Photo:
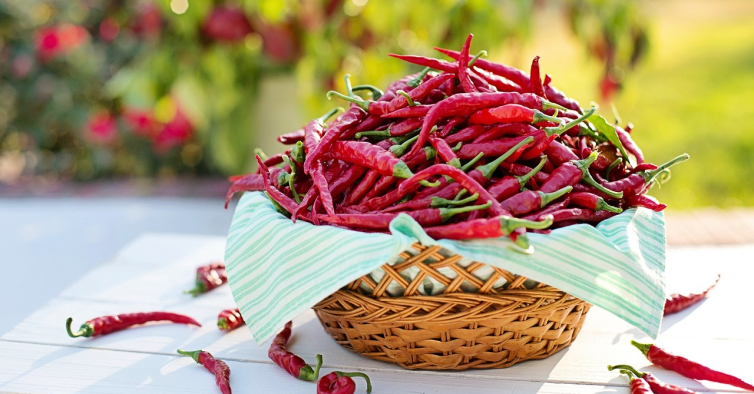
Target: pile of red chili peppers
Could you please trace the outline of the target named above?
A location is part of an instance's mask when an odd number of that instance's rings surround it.
[[[407,55],[390,55],[425,68],[422,72],[405,77],[389,85],[385,91],[370,85],[351,86],[348,75],[345,79],[346,93],[330,91],[328,98],[338,97],[351,105],[331,123],[325,123],[337,110],[309,122],[302,129],[281,136],[277,139],[291,148],[270,158],[259,152],[257,173],[233,177],[227,200],[240,191],[264,191],[280,212],[296,220],[369,232],[387,232],[392,219],[402,213],[410,215],[434,238],[461,239],[509,236],[520,247],[528,248],[526,229],[538,232],[578,223],[597,223],[630,207],[645,207],[659,212],[666,207],[646,194],[652,184],[668,179],[670,166],[689,158],[686,153],[660,166],[645,162],[642,152],[629,135],[634,127],[611,125],[591,109],[587,111],[552,86],[549,74],[542,79],[538,57],[533,60],[530,73],[470,55],[471,34],[460,52],[436,48],[454,61]]]

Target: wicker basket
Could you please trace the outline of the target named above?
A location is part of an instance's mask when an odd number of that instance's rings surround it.
[[[494,274],[485,280],[481,280],[473,273],[486,265],[476,262],[465,266],[457,264],[463,259],[460,255],[444,256],[439,246],[425,247],[420,244],[413,244],[414,253],[404,252],[400,257],[405,260],[394,265],[383,264],[384,276],[377,284],[369,275],[361,277],[317,304],[313,308],[326,331],[342,346],[373,359],[395,363],[407,369],[461,370],[465,369],[504,368],[525,360],[546,358],[567,346],[577,337],[591,304],[542,283],[527,289],[524,284],[528,279],[494,267]],[[420,295],[418,289],[428,276],[446,287],[443,294],[430,296]],[[386,288],[394,281],[406,290],[401,297],[386,297]],[[414,266],[420,270],[410,282],[400,273]],[[444,267],[452,269],[457,275],[452,279],[437,270]],[[503,277],[507,283],[498,289],[493,286]],[[470,284],[477,289],[476,293],[467,291]],[[465,281],[465,292],[460,288]]]

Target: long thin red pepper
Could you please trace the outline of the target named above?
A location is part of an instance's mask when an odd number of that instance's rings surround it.
[[[221,360],[215,358],[208,352],[200,350],[194,351],[185,351],[178,349],[177,351],[179,354],[192,357],[194,361],[203,366],[209,371],[213,373],[216,379],[216,383],[222,394],[232,394],[229,378],[231,371],[227,364]]]
[[[234,308],[232,309],[226,309],[220,312],[218,316],[217,325],[220,330],[226,331],[230,331],[235,329],[241,326],[245,323],[243,318],[238,308]]]
[[[413,100],[416,101],[420,100],[429,94],[432,90],[437,88],[447,81],[454,79],[456,74],[450,73],[445,73],[431,78],[414,89],[408,92],[409,97]],[[388,110],[392,112],[396,111],[408,105],[408,101],[404,95],[397,95],[390,103]]]
[[[522,219],[537,221],[541,220],[544,216],[555,212],[560,211],[567,207],[570,201],[570,197],[566,196],[563,200],[549,205],[542,209],[534,212],[528,215],[522,217]]]
[[[235,193],[242,191],[260,191],[264,190],[264,182],[261,174],[247,174],[241,178],[234,181],[226,194],[225,209],[227,209],[230,202]]]
[[[317,161],[314,166],[312,173],[312,177],[314,184],[324,208],[328,213],[334,213],[334,205],[333,198],[329,190],[329,185],[326,178],[322,164],[320,161]]]
[[[305,136],[305,132],[304,128],[292,132],[281,135],[277,137],[277,141],[285,145],[290,145],[294,144],[299,141],[304,141]]]
[[[467,93],[474,93],[479,91],[474,85],[471,81],[468,72],[468,63],[470,59],[469,54],[471,41],[473,37],[473,34],[469,34],[462,48],[460,56],[458,60],[457,68],[458,70],[458,76],[460,83],[461,88]]]
[[[427,198],[410,200],[386,209],[381,212],[396,212],[418,210],[430,208],[436,208],[452,206],[463,205],[474,201],[478,198],[478,194],[475,194],[464,199],[456,200],[448,200],[457,195],[454,188],[446,188],[435,195]],[[462,188],[461,190],[465,192]]]
[[[446,99],[432,106],[425,118],[418,140],[412,149],[419,149],[424,146],[428,139],[430,131],[440,118],[450,116],[458,111],[473,110],[499,106],[507,104],[521,104],[532,109],[563,108],[558,105],[549,102],[533,94],[522,94],[511,92],[499,92],[495,93],[473,93],[457,94]]]
[[[265,189],[269,197],[276,202],[284,210],[291,214],[297,210],[298,204],[279,190],[271,185],[269,177],[270,177],[270,173],[267,167],[262,162],[258,155],[257,158],[257,162],[262,173],[265,185]]]
[[[355,383],[351,377],[361,377],[365,379],[367,384],[366,391],[369,394],[371,393],[372,389],[371,383],[369,378],[366,374],[360,373],[347,373],[335,371],[321,377],[317,383],[317,394],[354,394],[356,389]]]
[[[621,364],[607,367],[610,371],[617,369],[632,372],[637,377],[646,381],[653,394],[698,394],[698,393],[687,388],[662,382],[650,373],[644,373],[640,372],[628,365]]]
[[[665,316],[682,311],[699,302],[706,298],[707,293],[715,287],[719,281],[720,276],[719,273],[714,283],[702,292],[700,293],[692,293],[684,294],[674,293],[667,296],[665,301],[664,312]]]
[[[305,126],[304,133],[304,146],[306,154],[310,154],[314,152],[321,139],[325,126],[325,121],[334,114],[342,110],[342,108],[335,108],[319,118],[315,118]],[[304,167],[305,172],[308,173],[310,172]]]
[[[427,235],[435,239],[451,239],[456,240],[492,238],[498,238],[512,235],[515,230],[520,228],[539,229],[544,229],[548,227],[552,224],[552,218],[547,218],[538,222],[529,221],[508,216],[500,216],[496,217],[478,219],[441,226],[427,228],[425,231]]]
[[[540,75],[539,56],[535,56],[533,60],[531,65],[530,78],[531,91],[541,97],[546,98],[544,87],[542,83],[542,80]]]
[[[601,210],[603,211],[595,211],[590,209],[576,208],[571,208],[567,209],[562,209],[549,213],[552,215],[554,223],[557,223],[575,220],[586,222],[598,222],[616,215],[617,213]]]
[[[640,172],[632,174],[625,178],[617,181],[604,183],[602,186],[610,190],[617,192],[622,192],[626,196],[642,194],[648,187],[651,182],[661,173],[674,165],[689,159],[689,155],[685,153],[661,165],[655,170]]]
[[[544,152],[552,162],[554,166],[558,167],[565,163],[569,161],[575,160],[579,160],[579,157],[569,148],[563,144],[557,141],[551,141],[546,148]]]
[[[633,140],[629,133],[622,128],[618,126],[614,126],[616,133],[618,136],[621,143],[628,153],[634,154],[638,165],[644,163],[645,159],[642,151],[639,147]]]
[[[739,378],[710,368],[681,356],[676,355],[666,351],[652,344],[644,344],[632,340],[631,344],[638,348],[647,358],[651,362],[656,365],[676,372],[686,377],[698,380],[704,380],[722,383],[748,390],[754,391],[754,385],[746,382]]]
[[[280,333],[274,338],[268,351],[268,357],[291,375],[299,379],[309,381],[317,381],[322,363],[322,355],[316,355],[317,366],[313,369],[300,357],[287,350],[286,345],[292,333],[292,322],[289,321]]]
[[[304,165],[304,172],[308,174],[311,170],[313,163],[321,158],[329,149],[333,142],[339,138],[341,133],[362,120],[366,114],[357,105],[353,105],[334,122],[330,125],[313,152],[308,153]]]
[[[73,338],[78,337],[94,337],[108,334],[112,332],[119,331],[135,325],[140,325],[150,322],[167,321],[180,324],[195,325],[201,328],[201,324],[192,318],[185,315],[168,312],[156,311],[158,312],[145,312],[103,316],[86,321],[75,334],[71,329],[72,319],[69,317],[66,321],[66,329],[69,336]]]
[[[402,108],[384,115],[382,115],[382,118],[404,118],[421,117],[426,116],[429,112],[436,104],[430,105],[419,105],[408,107]]]
[[[516,163],[509,163],[505,162],[500,166],[507,171],[512,175],[517,176],[523,176],[529,173],[533,170],[532,168],[522,164]],[[532,178],[540,185],[548,179],[549,174],[540,170],[543,168],[547,160],[546,156],[540,157],[540,162],[535,168],[539,168],[541,169],[535,172]],[[540,164],[543,166],[540,168]]]
[[[530,169],[527,173],[520,175],[509,175],[502,178],[490,186],[488,190],[493,197],[498,201],[502,201],[522,191],[527,182],[538,173],[544,165],[546,158],[542,158],[539,164],[534,169]]]
[[[355,138],[360,138],[365,136],[374,137],[396,137],[405,135],[415,130],[421,126],[423,122],[423,118],[408,118],[398,123],[390,125],[386,130],[372,131],[367,131],[356,133]]]
[[[596,211],[603,210],[618,213],[622,212],[621,208],[612,206],[607,203],[603,198],[591,193],[581,192],[576,192],[569,195],[571,203],[574,205],[585,208],[588,208]]]
[[[549,204],[550,202],[555,200],[570,192],[572,188],[571,186],[567,186],[559,190],[551,193],[545,193],[541,191],[533,191],[529,190],[521,192],[501,202],[502,207],[516,216],[520,216],[542,208]]]
[[[357,204],[373,187],[379,179],[381,175],[378,171],[374,170],[369,170],[362,180],[359,183],[346,197],[343,202],[343,205],[346,206]],[[329,213],[327,214],[334,215],[334,213],[327,212]]]
[[[198,267],[196,271],[195,286],[193,289],[185,291],[195,297],[206,292],[218,287],[227,282],[227,275],[224,263],[218,262],[210,263],[210,264]]]
[[[459,131],[444,138],[449,145],[453,146],[460,142],[464,142],[470,141],[476,138],[486,132],[489,128],[482,125],[471,125]]]
[[[411,170],[407,167],[405,163],[387,151],[367,142],[347,141],[337,141],[333,143],[329,152],[335,158],[377,170],[383,175],[395,176],[401,178],[408,178],[412,176]]]
[[[362,228],[377,230],[384,230],[389,229],[390,222],[398,216],[400,212],[392,213],[377,213],[355,214],[343,214],[331,216],[319,216],[320,220],[349,227]],[[423,226],[436,226],[446,221],[453,216],[459,214],[487,208],[492,204],[488,202],[487,204],[462,207],[448,208],[429,208],[413,211],[403,212],[411,217]]]
[[[474,113],[469,119],[469,124],[481,124],[488,125],[500,123],[514,123],[518,122],[537,123],[546,121],[559,123],[563,121],[556,117],[549,116],[538,110],[534,110],[517,104],[507,104],[498,107],[482,109]]]
[[[667,208],[666,204],[659,203],[655,198],[647,195],[631,195],[626,198],[626,201],[629,207],[643,207],[652,210],[656,212],[660,212]]]
[[[573,186],[582,180],[589,185],[614,198],[623,198],[623,192],[610,190],[593,179],[588,169],[591,163],[597,159],[597,152],[593,152],[587,159],[571,161],[563,164],[550,174],[547,181],[540,186],[540,190],[544,192],[552,192],[566,186]]]
[[[628,376],[630,382],[629,386],[631,394],[653,394],[651,388],[647,382],[643,379],[633,376],[630,371],[622,370],[619,372]]]
[[[505,136],[511,136],[531,135],[536,131],[535,127],[529,124],[521,123],[509,123],[505,124],[499,124],[492,127],[471,141],[473,143],[479,143],[498,139]]]
[[[439,157],[445,162],[455,167],[461,168],[461,163],[455,153],[445,140],[437,137],[430,137],[429,141],[435,149]]]

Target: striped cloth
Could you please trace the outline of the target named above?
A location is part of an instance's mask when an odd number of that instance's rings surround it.
[[[425,245],[439,245],[451,252],[551,285],[609,311],[655,339],[659,331],[664,305],[665,236],[664,215],[642,208],[628,210],[593,227],[588,225],[575,225],[555,230],[548,235],[528,234],[535,253],[527,255],[508,249],[512,242],[506,238],[465,241],[435,240],[426,235],[420,225],[407,215],[399,215],[390,225],[391,234],[370,234],[327,226],[316,226],[298,220],[295,224],[277,212],[262,192],[246,193],[237,206],[226,244],[225,257],[230,286],[235,300],[255,340],[259,343],[266,341],[287,322],[355,279],[373,271],[418,241]]]

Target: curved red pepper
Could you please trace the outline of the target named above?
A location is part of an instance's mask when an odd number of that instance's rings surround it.
[[[149,312],[133,313],[104,316],[89,320],[83,324],[77,332],[71,332],[72,317],[66,320],[66,329],[69,336],[73,338],[78,337],[94,337],[108,334],[112,332],[119,331],[130,327],[136,325],[144,324],[150,322],[167,321],[175,323],[202,326],[197,321],[190,317],[175,313],[158,311],[156,312]]]
[[[208,352],[200,350],[194,351],[184,351],[179,349],[176,351],[180,354],[192,357],[194,361],[205,367],[209,371],[213,373],[216,379],[216,383],[222,394],[231,394],[231,388],[229,380],[229,376],[231,372],[227,364],[221,360],[216,359]]]
[[[309,381],[316,381],[318,377],[322,362],[322,355],[316,355],[317,364],[314,370],[300,357],[290,352],[286,349],[286,345],[292,333],[292,322],[289,321],[284,328],[273,340],[268,351],[268,357],[291,375],[299,379]]]
[[[194,288],[185,292],[193,295],[194,297],[218,287],[227,282],[227,275],[224,263],[218,262],[198,267],[196,271],[195,284]]]
[[[644,373],[640,372],[628,365],[616,365],[614,366],[608,366],[608,370],[612,371],[616,369],[628,371],[632,373],[637,377],[646,381],[650,388],[653,394],[698,394],[698,393],[687,388],[662,382],[650,373]]]
[[[238,307],[233,309],[226,309],[220,312],[218,316],[217,325],[220,330],[226,331],[230,331],[235,329],[239,327],[245,323],[243,318]]]
[[[335,371],[321,377],[317,383],[317,394],[354,394],[356,389],[355,383],[351,377],[361,377],[365,379],[367,386],[366,390],[368,394],[371,393],[372,389],[371,383],[369,378],[366,374],[360,373],[346,373]]]

